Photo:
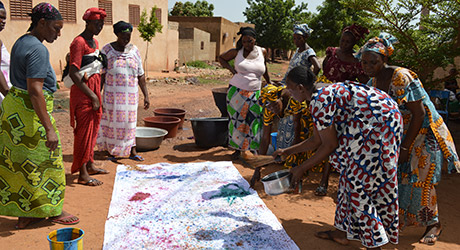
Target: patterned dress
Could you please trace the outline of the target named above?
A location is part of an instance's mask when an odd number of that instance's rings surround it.
[[[115,50],[109,43],[103,47],[102,52],[107,55],[108,63],[106,73],[103,97],[103,106],[104,108],[97,140],[98,149],[107,151],[114,156],[130,156],[131,148],[135,145],[135,137],[137,120],[138,98],[138,77],[144,74],[140,53],[135,45],[130,44],[126,46],[125,51],[122,52]]]
[[[323,73],[325,77],[329,80],[333,82],[342,82],[348,80],[354,81],[361,75],[365,75],[360,62],[353,63],[345,62],[339,59],[336,53],[337,47],[328,47],[326,51],[326,55],[328,58],[327,64],[324,66]]]
[[[309,59],[312,56],[316,56],[316,55],[315,51],[311,48],[308,49],[301,52],[300,53],[298,47],[295,53],[292,57],[289,63],[289,65],[285,75],[281,82],[282,84],[286,84],[287,76],[290,71],[294,68],[298,66],[306,66],[304,67],[309,68],[313,65],[312,64]]]
[[[438,218],[437,197],[435,187],[439,182],[441,178],[441,170],[443,158],[448,162],[448,172],[460,172],[460,164],[452,137],[442,118],[437,112],[435,108],[418,77],[415,73],[405,68],[400,67],[396,69],[392,77],[389,93],[399,104],[399,108],[403,116],[406,131],[411,119],[411,112],[405,107],[405,103],[422,100],[426,113],[421,129],[410,149],[410,157],[407,163],[400,165],[398,169],[399,197],[401,223],[401,227],[412,225],[429,226],[438,222]],[[375,79],[371,79],[370,84],[376,85]]]
[[[398,198],[397,175],[397,162],[399,154],[399,146],[402,135],[402,117],[395,102],[384,92],[374,88],[349,81],[342,83],[336,83],[319,89],[313,94],[311,104],[311,112],[316,128],[320,131],[330,126],[336,127],[339,146],[330,156],[330,163],[339,173],[338,201],[336,209],[334,226],[339,230],[346,232],[348,240],[358,240],[366,247],[378,247],[390,242],[394,244],[398,244]]]

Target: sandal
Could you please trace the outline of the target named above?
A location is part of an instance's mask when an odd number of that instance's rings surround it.
[[[139,155],[135,154],[137,155],[131,156],[128,158],[135,161],[144,161],[144,158]]]
[[[326,196],[327,194],[327,187],[325,186],[318,186],[317,189],[316,189],[314,194],[317,196]]]
[[[58,218],[50,219],[51,222],[64,225],[72,225],[77,224],[81,221],[76,216],[72,215],[69,215],[64,217]],[[67,219],[71,219],[72,218],[76,218],[76,220],[67,221]]]
[[[86,182],[82,182],[78,181],[78,185],[79,184],[90,186],[99,186],[103,184],[104,183],[96,179],[93,178],[91,179],[90,180]]]
[[[420,243],[428,245],[434,245],[439,239],[440,236],[442,232],[442,227],[437,235],[433,233],[428,235],[427,234],[431,228],[429,230],[427,227],[427,229],[424,236],[421,239]]]

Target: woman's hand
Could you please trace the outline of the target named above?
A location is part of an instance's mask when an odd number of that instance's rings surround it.
[[[50,152],[54,151],[57,147],[59,142],[58,137],[54,129],[50,129],[52,130],[47,131],[46,136],[47,137],[47,141],[45,143],[46,147],[48,147]]]
[[[95,111],[99,110],[100,106],[100,103],[98,97],[93,93],[94,96],[91,97],[92,105],[94,111]]]
[[[150,105],[150,102],[148,97],[147,95],[144,99],[144,108],[145,110],[149,109]]]
[[[277,162],[283,161],[281,160],[284,159],[288,156],[288,152],[285,152],[288,150],[284,149],[278,149],[271,155],[276,159],[274,160],[279,159]]]
[[[305,171],[301,164],[300,166],[294,167],[290,169],[290,173],[292,174],[291,180],[291,184],[290,187],[293,188],[298,187],[298,185],[302,180],[302,176],[303,178]]]

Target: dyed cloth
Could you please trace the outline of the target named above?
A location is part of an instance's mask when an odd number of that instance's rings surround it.
[[[295,24],[293,30],[293,34],[297,34],[305,37],[306,36],[310,36],[313,31],[314,30],[307,25],[309,24]]]
[[[294,68],[298,66],[303,66],[307,68],[311,68],[312,64],[309,59],[309,58],[313,56],[317,57],[315,51],[311,48],[309,48],[301,52],[299,52],[299,48],[297,48],[289,63],[289,65],[285,75],[281,82],[282,84],[286,84],[287,76],[290,71]]]
[[[258,101],[260,95],[260,91],[249,91],[240,89],[231,85],[228,90],[226,99],[227,105],[227,110],[230,118],[229,125],[229,147],[234,149],[243,151],[250,150],[254,151],[259,149],[260,140],[262,125],[261,121],[262,109]]]
[[[98,136],[97,143],[99,149],[108,151],[111,155],[118,156],[130,156],[131,148],[135,146],[135,137],[137,120],[138,98],[138,77],[144,74],[141,57],[137,47],[131,44],[127,45],[124,52],[116,51],[109,43],[103,47],[102,52],[107,55],[108,65],[106,72],[103,96],[103,112]]]
[[[94,148],[96,143],[100,122],[102,115],[102,105],[97,111],[93,111],[91,99],[87,96],[75,84],[71,86],[70,95],[70,123],[74,130],[74,139],[73,162],[71,170],[72,173],[79,171],[83,164],[90,162],[94,162]],[[80,69],[82,57],[87,54],[93,53],[95,50],[89,46],[83,37],[79,36],[75,38],[70,47],[70,60],[69,64],[74,66]],[[96,94],[101,104],[101,81],[100,74],[93,74],[86,82],[87,86]],[[98,42],[94,39],[96,45],[96,49],[98,48]]]
[[[370,248],[378,247],[389,243],[398,244],[398,203],[397,164],[402,133],[402,117],[397,104],[391,97],[384,92],[372,87],[353,82],[346,81],[345,83],[336,83],[319,89],[313,94],[311,104],[311,112],[316,127],[319,131],[335,125],[339,144],[338,148],[331,154],[329,163],[340,173],[339,180],[337,203],[334,225],[337,229],[346,232],[348,240],[360,240],[363,246]]]
[[[439,115],[430,99],[417,75],[413,72],[405,68],[400,67],[396,69],[392,77],[389,93],[398,103],[399,107],[404,119],[404,128],[407,129],[411,119],[411,112],[405,107],[405,103],[422,100],[426,113],[422,127],[413,144],[410,148],[410,157],[407,163],[401,164],[398,168],[399,196],[401,226],[415,225],[426,226],[432,225],[438,222],[438,218],[437,197],[435,187],[439,182],[441,178],[441,172],[443,157],[448,163],[448,172],[460,172],[460,164],[453,139],[441,116]],[[371,79],[369,83],[376,85],[375,79]]]
[[[61,215],[65,191],[65,172],[62,160],[62,151],[60,141],[56,150],[50,153],[46,143],[46,132],[34,110],[27,91],[12,87],[2,103],[0,113],[1,126],[0,135],[0,215],[19,217],[30,217],[43,218]],[[43,91],[45,98],[48,115],[53,111],[53,96],[51,92]],[[50,116],[54,130],[59,137],[54,118]]]
[[[352,63],[343,61],[339,59],[336,52],[338,48],[334,47],[328,47],[326,51],[326,55],[328,58],[327,64],[324,65],[323,74],[327,79],[333,82],[342,82],[348,80],[353,81],[357,80],[359,75],[365,75],[360,62]]]
[[[364,46],[362,46],[358,53],[357,52],[356,58],[360,59],[363,52],[369,51],[377,53],[382,55],[386,58],[390,56],[394,53],[394,49],[393,44],[399,43],[398,42],[397,38],[390,34],[385,32],[381,32],[378,37],[371,38]]]
[[[248,184],[231,162],[202,162],[177,164],[161,163],[153,165],[143,165],[135,167],[123,166],[118,166],[109,210],[106,222],[103,249],[275,249],[299,249],[293,240],[289,237],[276,217],[266,206],[254,190],[249,188]]]
[[[3,75],[9,88],[11,88],[12,85],[11,85],[9,76],[10,72],[10,55],[4,43],[2,43],[1,50],[1,63],[0,65],[1,69],[1,73],[3,73]],[[1,92],[0,95],[0,104],[4,98],[3,94]]]

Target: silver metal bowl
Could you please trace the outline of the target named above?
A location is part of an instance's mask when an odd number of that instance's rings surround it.
[[[137,127],[136,130],[136,150],[142,151],[146,151],[153,150],[159,147],[164,138],[168,133],[168,131],[160,128],[148,127]]]
[[[281,170],[270,174],[265,176],[261,179],[262,184],[263,182],[265,192],[269,195],[278,195],[285,192],[289,190],[290,186],[290,181],[291,175],[290,171],[286,169],[287,170]]]

